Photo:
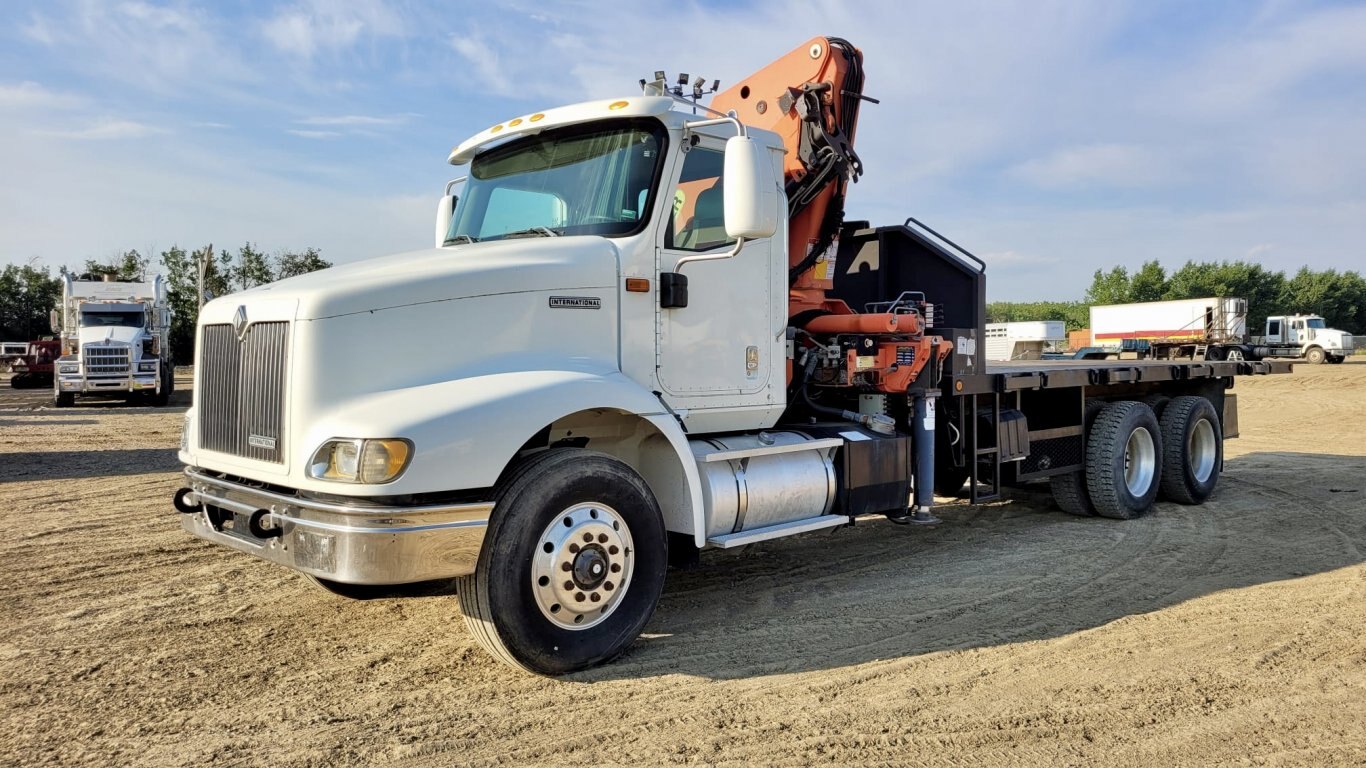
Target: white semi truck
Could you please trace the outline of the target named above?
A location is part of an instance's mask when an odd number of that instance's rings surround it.
[[[840,38],[816,37],[713,99],[709,115],[659,73],[642,94],[531,112],[502,120],[456,146],[448,161],[468,168],[464,187],[439,199],[433,248],[326,269],[211,301],[199,316],[193,408],[186,414],[181,451],[187,481],[172,500],[190,534],[305,574],[333,593],[353,597],[400,593],[415,582],[456,577],[460,605],[475,638],[500,660],[535,673],[560,674],[603,662],[622,652],[642,630],[659,600],[668,565],[695,563],[701,552],[867,523],[934,524],[935,491],[984,502],[1008,484],[1048,482],[1061,509],[1077,515],[1131,518],[1146,514],[1158,496],[1196,505],[1213,493],[1221,470],[1223,438],[1237,434],[1234,376],[1288,372],[1288,363],[986,362],[984,262],[913,219],[886,227],[842,220],[843,195],[862,167],[852,144],[863,84],[862,53]],[[379,347],[390,362],[372,366],[359,351]]]
[[[1248,308],[1245,298],[1210,297],[1204,298],[1094,306],[1089,310],[1093,346],[1118,351],[1123,349],[1158,358],[1202,358],[1210,360],[1259,360],[1269,358],[1301,358],[1311,363],[1340,362],[1353,351],[1353,337],[1346,332],[1327,328],[1323,318],[1315,315],[1272,316],[1267,319],[1266,334],[1260,337],[1250,336],[1247,322]]]
[[[53,381],[54,404],[59,408],[73,405],[77,396],[115,396],[148,401],[160,407],[168,403],[174,384],[169,335],[172,314],[167,298],[166,287],[160,275],[146,282],[76,279],[64,274],[61,306],[52,312],[53,332],[60,334],[61,356],[56,360]]]

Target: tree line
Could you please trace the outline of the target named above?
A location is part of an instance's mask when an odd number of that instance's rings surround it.
[[[174,313],[170,341],[176,364],[187,364],[193,360],[194,342],[199,304],[197,290],[200,260],[205,260],[204,288],[208,299],[333,266],[314,248],[266,253],[249,241],[236,251],[216,251],[211,244],[190,252],[176,245],[160,254],[157,269],[152,269],[152,259],[136,250],[127,250],[106,260],[87,259],[80,268],[61,266],[54,275],[47,267],[9,264],[0,271],[0,341],[30,341],[51,334],[49,312],[61,302],[63,274],[98,279],[107,274],[120,281],[144,281],[159,272],[167,284],[168,301]]]
[[[1006,322],[1036,320],[1063,320],[1069,331],[1089,327],[1089,306],[1211,297],[1236,297],[1248,300],[1248,332],[1259,334],[1268,315],[1291,314],[1316,314],[1324,317],[1328,326],[1357,334],[1366,334],[1366,279],[1356,271],[1313,270],[1306,266],[1291,276],[1246,261],[1189,262],[1170,274],[1155,260],[1144,263],[1131,274],[1123,265],[1107,270],[1097,269],[1083,301],[1015,302],[990,302],[987,309],[987,322]]]

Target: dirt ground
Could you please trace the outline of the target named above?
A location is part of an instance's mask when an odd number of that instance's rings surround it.
[[[1147,518],[1131,522],[1070,518],[1037,493],[982,507],[944,505],[937,529],[903,528],[881,523],[755,546],[741,553],[708,553],[697,571],[673,572],[645,637],[619,662],[566,679],[541,679],[500,666],[474,645],[452,595],[352,603],[316,590],[295,574],[182,534],[169,498],[179,484],[176,453],[185,403],[165,410],[104,405],[57,411],[44,406],[45,393],[0,390],[0,765],[180,765],[814,763],[899,764],[1366,765],[1366,361],[1238,381],[1243,438],[1229,442],[1227,469],[1215,498],[1201,508],[1162,504]]]

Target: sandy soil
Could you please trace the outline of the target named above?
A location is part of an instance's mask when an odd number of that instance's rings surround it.
[[[178,484],[175,454],[184,407],[46,409],[41,394],[0,391],[0,764],[190,765],[771,763],[1204,765],[1214,763],[1338,765],[1366,762],[1366,363],[1355,362],[1238,382],[1243,438],[1230,442],[1227,471],[1216,497],[1202,508],[1163,504],[1148,518],[1130,522],[1069,518],[1039,493],[984,507],[944,506],[944,525],[927,531],[876,524],[705,556],[700,570],[672,574],[647,636],[614,665],[562,680],[537,679],[498,665],[475,646],[450,595],[357,603],[321,593],[288,571],[192,539],[180,530],[168,500]]]

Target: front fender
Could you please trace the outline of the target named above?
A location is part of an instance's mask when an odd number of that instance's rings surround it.
[[[686,436],[658,398],[622,373],[551,370],[491,374],[384,392],[348,399],[344,405],[319,411],[298,445],[302,453],[296,466],[306,466],[310,453],[327,439],[341,437],[402,437],[414,442],[412,463],[398,480],[386,485],[350,485],[305,479],[303,487],[345,495],[414,494],[492,487],[521,447],[540,429],[570,414],[597,409],[640,415],[662,434],[675,454],[687,487],[672,490],[659,501],[669,517],[684,518],[669,528],[699,534],[703,531],[700,482]]]

